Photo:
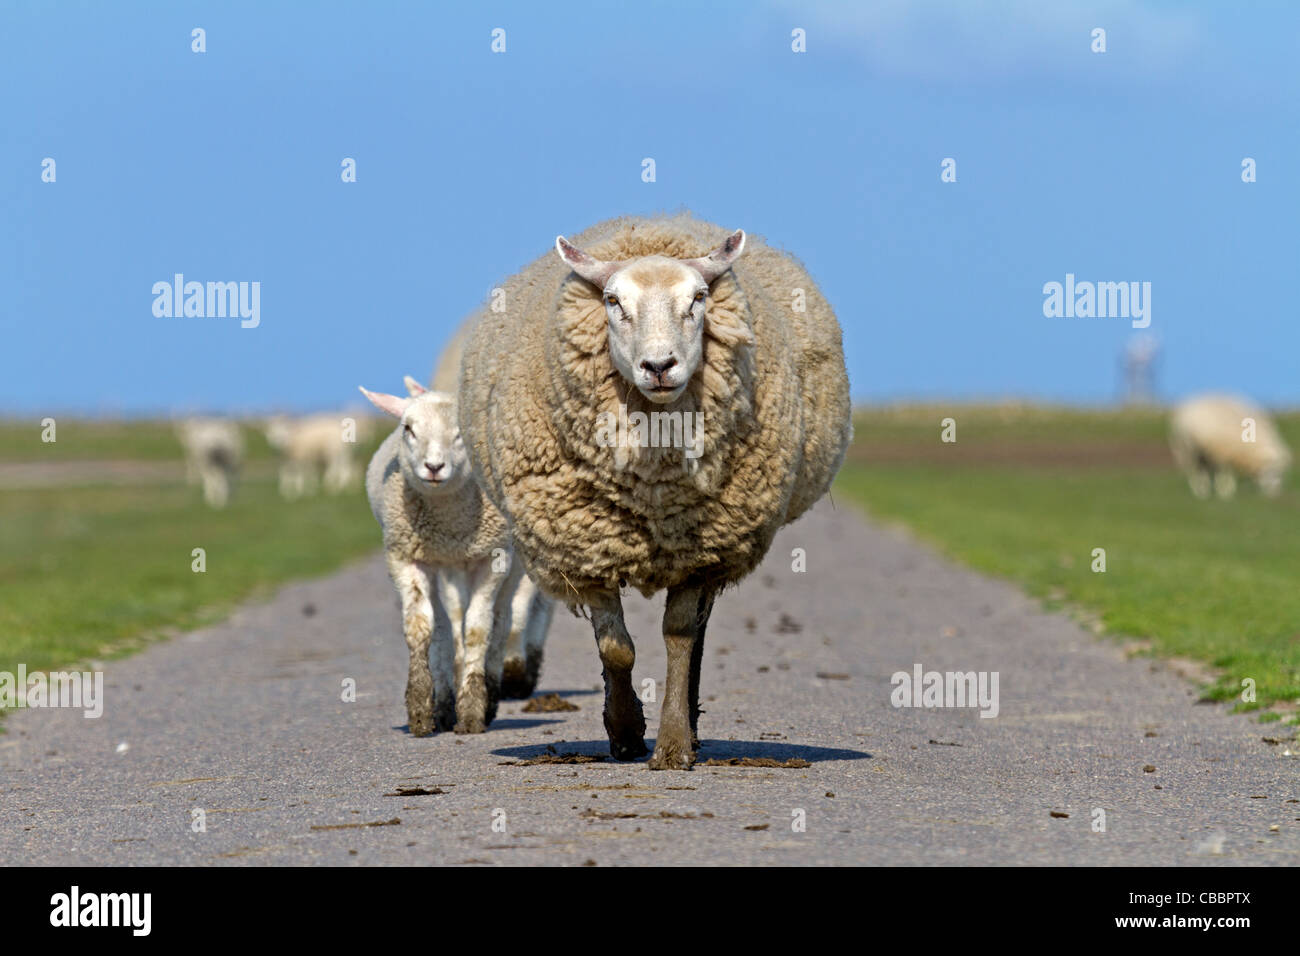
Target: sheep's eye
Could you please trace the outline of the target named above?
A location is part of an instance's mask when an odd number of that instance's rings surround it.
[[[702,302],[705,300],[706,294],[702,289],[695,294],[694,299],[696,303]]]
[[[414,437],[414,432],[412,426],[407,422],[404,426],[404,432],[407,436]]]
[[[605,297],[605,303],[609,306],[613,307],[619,305],[619,301],[617,297],[611,294],[607,294]]]

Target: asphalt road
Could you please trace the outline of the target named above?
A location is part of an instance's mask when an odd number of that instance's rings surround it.
[[[904,535],[825,502],[779,537],[763,569],[716,603],[705,657],[701,759],[754,758],[805,761],[808,767],[697,766],[693,772],[650,772],[643,763],[518,764],[550,753],[604,756],[599,663],[587,622],[557,612],[539,693],[556,692],[579,710],[531,714],[509,701],[486,735],[413,738],[404,731],[405,651],[394,594],[377,556],[326,579],[290,585],[268,603],[243,608],[226,622],[107,664],[105,714],[97,721],[63,709],[12,712],[0,737],[0,858],[7,864],[1104,864],[1294,864],[1300,861],[1300,745],[1263,739],[1292,733],[1198,702],[1195,687],[1165,666],[1134,658],[1006,585],[954,566]],[[982,719],[974,708],[895,708],[889,676],[918,664],[937,671],[998,672],[999,716]],[[657,603],[628,597],[628,626],[639,643],[636,682],[665,673]],[[791,571],[793,548],[807,550],[807,573]],[[647,704],[648,736],[656,733],[658,704]],[[342,700],[343,681],[356,680],[357,701]],[[195,809],[204,810],[205,832],[194,832]]]

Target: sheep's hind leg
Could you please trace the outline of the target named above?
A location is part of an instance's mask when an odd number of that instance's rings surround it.
[[[713,594],[700,586],[686,586],[670,590],[667,597],[663,628],[668,660],[666,683],[656,746],[648,766],[655,770],[673,769],[690,770],[696,760],[695,710],[698,706],[698,660],[702,660],[704,626],[712,606]],[[694,682],[695,696],[691,693]]]
[[[645,721],[640,700],[633,690],[631,679],[635,658],[635,647],[625,625],[620,597],[614,592],[603,605],[590,605],[591,618],[602,665],[605,688],[604,722],[609,740],[611,755],[618,760],[634,760],[648,753],[644,739]]]
[[[691,656],[689,692],[689,706],[692,748],[699,751],[698,719],[701,712],[699,706],[699,689],[705,640],[705,631],[713,606],[715,592],[708,592],[701,607],[698,629]]]
[[[452,730],[456,722],[455,671],[454,665],[455,641],[449,616],[435,588],[433,595],[434,627],[432,643],[433,711],[436,729],[441,732]]]

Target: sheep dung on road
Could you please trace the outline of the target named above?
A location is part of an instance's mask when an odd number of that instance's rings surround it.
[[[1236,473],[1255,479],[1263,493],[1271,497],[1280,493],[1283,478],[1291,462],[1291,455],[1272,421],[1263,410],[1242,399],[1226,395],[1209,394],[1187,399],[1176,408],[1171,418],[1170,443],[1175,461],[1187,477],[1192,491],[1199,498],[1209,498],[1212,487],[1220,498],[1231,498],[1236,492]]]
[[[636,651],[623,619],[619,587],[628,584],[648,595],[667,589],[663,629],[668,655],[667,682],[652,769],[690,769],[695,759],[704,632],[716,594],[757,567],[780,527],[800,516],[827,491],[851,439],[850,399],[839,326],[829,305],[799,262],[754,238],[682,215],[667,219],[617,219],[596,225],[503,283],[500,311],[482,308],[465,350],[461,371],[460,420],[476,478],[506,516],[529,575],[551,596],[589,609],[606,681],[605,723],[614,757],[630,760],[646,753],[642,707],[630,681]],[[645,421],[659,423],[658,440],[646,440]]]

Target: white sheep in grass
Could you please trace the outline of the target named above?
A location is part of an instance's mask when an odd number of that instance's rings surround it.
[[[191,418],[177,424],[176,433],[185,454],[187,483],[201,483],[206,504],[214,508],[224,508],[229,500],[231,489],[241,464],[244,448],[242,435],[237,423],[223,419]]]
[[[359,471],[353,455],[353,443],[345,440],[344,415],[319,414],[297,419],[278,416],[267,421],[265,432],[268,443],[280,456],[279,487],[281,495],[289,501],[315,492],[319,480],[328,492],[336,494],[354,485]],[[365,425],[359,421],[355,425],[358,439],[365,438]]]
[[[1209,394],[1186,400],[1175,409],[1170,423],[1170,445],[1176,462],[1187,477],[1192,491],[1198,498],[1209,498],[1212,488],[1220,498],[1232,498],[1236,489],[1236,474],[1254,478],[1263,493],[1271,497],[1280,493],[1284,476],[1291,462],[1291,454],[1272,421],[1262,409],[1242,399],[1227,395]]]
[[[505,521],[474,482],[457,424],[455,396],[429,391],[408,380],[414,396],[400,397],[361,390],[376,407],[401,421],[372,458],[365,478],[371,509],[382,528],[388,569],[401,601],[404,633],[410,654],[406,701],[410,731],[418,737],[449,728],[459,733],[482,733],[495,715],[502,682],[504,652],[509,641],[522,642],[526,617],[512,614],[523,566],[513,560]]]
[[[663,628],[669,668],[651,769],[690,769],[696,758],[703,635],[717,594],[756,568],[780,527],[800,516],[826,492],[852,438],[849,392],[838,320],[799,262],[755,238],[681,215],[668,219],[621,219],[599,224],[511,277],[502,286],[503,311],[483,309],[463,351],[459,415],[476,478],[510,521],[515,548],[531,577],[552,597],[588,607],[605,679],[605,725],[614,757],[629,760],[645,754],[643,709],[630,680],[636,652],[624,622],[620,589],[627,584],[647,595],[667,589]]]

